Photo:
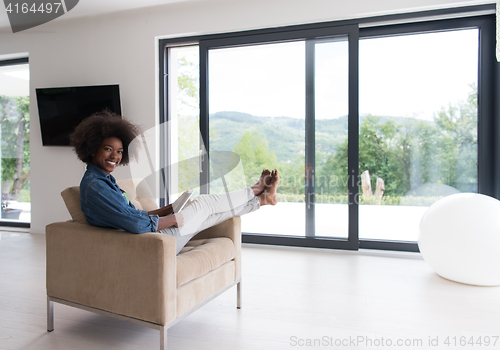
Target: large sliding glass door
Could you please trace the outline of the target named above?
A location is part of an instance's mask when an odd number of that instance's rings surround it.
[[[278,192],[278,206],[266,207],[242,217],[242,231],[246,232],[245,241],[262,240],[272,243],[275,237],[294,245],[322,246],[357,249],[357,202],[357,182],[348,180],[357,176],[356,158],[342,159],[333,172],[332,165],[335,155],[357,145],[357,133],[348,130],[357,130],[357,43],[358,29],[355,25],[316,31],[301,31],[263,36],[253,36],[232,40],[208,40],[200,43],[200,57],[206,57],[206,62],[200,63],[201,117],[207,124],[202,123],[201,131],[207,141],[211,160],[217,152],[233,152],[239,155],[241,163],[225,176],[225,180],[210,178],[208,192],[216,194],[256,183],[263,168],[277,168],[282,176]],[[203,167],[208,170],[213,164],[208,164]]]

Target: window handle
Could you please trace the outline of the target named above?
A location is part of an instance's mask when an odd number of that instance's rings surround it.
[[[203,150],[200,149],[199,152],[199,169],[200,171],[198,172],[202,173],[203,171],[203,167],[204,155]]]

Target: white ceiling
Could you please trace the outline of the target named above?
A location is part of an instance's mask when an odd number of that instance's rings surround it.
[[[80,0],[76,6],[73,9],[63,16],[59,17],[57,20],[75,18],[95,15],[134,9],[155,6],[181,2],[196,1],[194,0],[115,0]],[[10,27],[10,23],[4,6],[0,4],[0,27]]]
[[[198,2],[202,1],[206,2],[212,0],[79,0],[76,6],[66,14],[56,19],[56,21],[96,15],[150,7],[184,2]],[[449,6],[464,6],[486,4],[495,3],[497,0],[441,0],[428,0],[428,1],[422,0],[423,4],[427,4],[428,9],[439,8]],[[10,27],[10,23],[4,6],[0,5],[0,28],[5,27]],[[429,6],[429,1],[431,4],[435,1],[437,6]],[[341,3],[346,0],[330,0]],[[401,0],[383,0],[388,2],[393,1],[403,1]],[[405,1],[410,3],[413,1]]]

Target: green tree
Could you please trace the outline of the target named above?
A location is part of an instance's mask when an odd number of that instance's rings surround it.
[[[250,182],[257,181],[261,173],[264,168],[274,169],[276,166],[276,157],[274,153],[269,151],[268,143],[267,139],[263,138],[259,132],[255,131],[251,132],[247,130],[241,137],[232,151],[236,153],[240,156],[246,179]]]
[[[474,189],[477,184],[477,89],[475,85],[471,85],[471,91],[466,101],[462,101],[456,105],[441,109],[435,116],[434,120],[437,127],[441,131],[439,147],[441,151],[441,157],[439,167],[443,183],[467,192]]]
[[[382,122],[382,117],[370,116],[364,117],[361,123],[359,137],[359,174],[368,169],[374,181],[378,177],[384,179],[386,186],[386,194],[391,195],[399,195],[406,192],[409,188],[410,168],[411,133],[413,129],[412,120],[407,120],[403,123],[398,123],[391,119]],[[317,192],[324,194],[347,194],[349,181],[359,182],[358,179],[353,179],[348,173],[348,140],[346,139],[338,148],[336,153],[328,157],[325,163],[317,172]]]
[[[295,195],[299,195],[300,201],[304,201],[303,200],[305,181],[305,154],[298,154],[296,158],[287,162],[280,162],[277,167],[279,171],[281,180],[278,189],[279,193]]]
[[[198,191],[199,181],[199,160],[198,162],[200,137],[199,126],[199,103],[197,65],[185,57],[182,56],[177,59],[177,70],[178,74],[177,79],[177,124],[178,136],[177,140],[179,165],[178,172],[178,192],[180,193],[188,189],[193,189]]]
[[[368,115],[361,120],[359,138],[359,173],[369,169],[373,189],[377,177],[383,178],[385,185],[385,196],[405,196],[409,191],[422,185],[431,183],[448,185],[463,191],[472,191],[477,184],[477,90],[473,85],[468,99],[443,109],[435,115],[433,122],[424,121],[413,118],[386,118]],[[348,164],[347,140],[338,146],[335,154],[328,156],[325,162],[316,171],[317,194],[347,194]]]
[[[2,198],[17,200],[19,196],[20,191],[29,184],[29,159],[30,155],[29,142],[30,123],[29,112],[29,97],[12,97],[0,96],[1,149],[2,155]]]
[[[347,150],[347,140],[340,145],[335,153],[327,157],[323,165],[316,169],[316,191],[318,194],[327,195],[347,194],[348,172],[348,165],[347,161],[348,157]]]
[[[177,80],[179,97],[182,104],[191,108],[196,109],[199,107],[199,103],[198,74],[197,65],[193,62],[189,61],[186,57],[180,57],[177,62],[178,70],[179,74]]]

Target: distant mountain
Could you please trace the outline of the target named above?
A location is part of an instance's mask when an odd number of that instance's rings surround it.
[[[288,117],[277,117],[255,116],[244,113],[228,111],[211,114],[209,123],[211,132],[210,137],[210,149],[215,151],[232,150],[245,131],[258,131],[268,142],[270,150],[275,153],[278,161],[285,161],[294,159],[305,150],[305,120]],[[348,133],[348,117],[344,116],[336,119],[317,119],[315,124],[316,138],[316,150],[327,155],[335,152],[338,146],[346,140]],[[381,117],[380,123],[385,122],[390,119],[402,122],[403,118],[395,117]],[[363,120],[364,116],[359,119]]]
[[[267,139],[269,145],[269,149],[275,153],[278,161],[285,161],[295,159],[297,155],[305,150],[305,120],[288,117],[263,117],[237,112],[219,112],[211,115],[209,123],[211,132],[210,139],[210,149],[215,151],[232,150],[239,140],[245,131],[258,131],[263,138]],[[334,151],[337,143],[347,137],[347,117],[343,117],[335,120],[318,120],[316,123],[316,144],[320,144],[321,151]]]

